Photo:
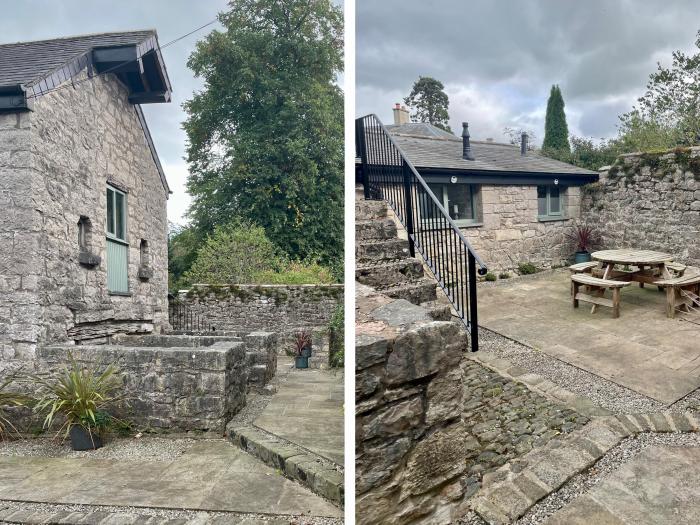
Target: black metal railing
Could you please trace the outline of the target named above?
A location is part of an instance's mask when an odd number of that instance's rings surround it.
[[[356,119],[356,146],[361,165],[365,199],[387,201],[408,233],[409,245],[411,256],[419,253],[432,273],[470,334],[472,351],[478,351],[477,271],[481,276],[487,274],[487,268],[422,177],[401,150],[376,115],[372,114]]]
[[[190,305],[177,298],[173,298],[169,300],[168,311],[170,324],[173,331],[198,332],[205,332],[214,330],[210,323],[199,314],[192,309]]]

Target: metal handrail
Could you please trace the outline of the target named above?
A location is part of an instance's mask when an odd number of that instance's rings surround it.
[[[410,254],[415,257],[416,250],[420,253],[461,320],[470,332],[472,351],[478,351],[478,328],[476,286],[477,264],[479,275],[487,274],[487,267],[416,169],[376,115],[370,114],[356,120],[356,144],[361,163],[365,199],[387,200],[408,233]],[[465,263],[467,272],[464,276]]]
[[[186,303],[176,297],[174,298],[169,298],[168,312],[169,316],[169,323],[174,331],[197,332],[206,332],[213,331],[212,327],[200,314],[196,312]]]

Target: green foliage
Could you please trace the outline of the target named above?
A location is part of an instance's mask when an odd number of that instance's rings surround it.
[[[485,280],[488,281],[492,282],[497,280],[497,276],[494,274],[490,272],[488,272],[484,277]]]
[[[525,262],[518,265],[518,272],[522,275],[528,275],[537,273],[541,271],[537,266],[529,262]]]
[[[498,279],[508,279],[511,277],[510,273],[506,272],[502,272],[504,273],[500,273],[498,277],[500,278]]]
[[[168,252],[169,290],[177,290],[184,273],[189,270],[196,259],[198,250],[203,241],[197,230],[191,227],[182,227],[177,225],[171,224],[169,229],[168,242]]]
[[[444,91],[444,85],[439,81],[431,77],[423,76],[419,76],[419,78],[414,84],[410,93],[403,101],[415,111],[412,116],[416,121],[429,123],[448,132],[452,132],[449,126],[449,116],[448,112],[449,102],[448,96]]]
[[[195,228],[205,236],[213,232],[216,226],[238,219],[262,226],[271,241],[292,259],[317,259],[325,266],[343,258],[343,94],[335,82],[343,64],[343,10],[328,0],[240,0],[229,4],[231,8],[218,16],[224,31],[214,31],[198,43],[187,64],[204,83],[204,87],[183,105],[188,116],[184,126],[188,139],[187,156],[190,172],[187,189],[194,199],[189,212]]]
[[[283,266],[279,271],[267,270],[256,272],[253,277],[252,283],[265,284],[330,284],[336,282],[336,279],[329,269],[315,262],[307,263],[292,261]]]
[[[4,440],[7,435],[11,432],[17,433],[17,430],[10,420],[6,412],[6,407],[15,407],[24,406],[30,402],[30,398],[26,395],[10,390],[10,386],[20,378],[21,370],[12,371],[5,379],[0,380],[0,439]]]
[[[330,366],[336,368],[344,368],[344,362],[344,306],[342,302],[337,305],[329,324],[329,332],[330,340],[329,344],[330,362]]]
[[[123,381],[115,364],[110,364],[99,373],[100,364],[82,366],[69,354],[70,364],[65,369],[57,371],[47,378],[36,376],[32,376],[38,388],[40,398],[34,407],[35,412],[45,412],[44,428],[48,429],[53,425],[55,415],[64,415],[65,421],[57,432],[57,436],[63,432],[66,437],[72,426],[79,425],[91,432],[104,428],[107,415],[103,414],[105,408],[118,402],[124,396],[116,394],[123,386]]]
[[[568,128],[564,108],[564,101],[559,86],[553,85],[551,89],[547,105],[545,121],[545,134],[542,146],[542,150],[563,151],[568,152],[570,148],[568,140]]]

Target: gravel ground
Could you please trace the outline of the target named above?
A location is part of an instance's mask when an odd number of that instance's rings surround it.
[[[112,506],[69,505],[55,504],[23,503],[0,500],[0,510],[14,509],[19,510],[32,510],[38,512],[56,512],[63,511],[88,513],[92,511],[98,511],[114,513],[127,513],[152,516],[173,519],[184,519],[188,522],[204,523],[208,520],[223,516],[229,516],[235,524],[246,518],[277,523],[284,518],[288,519],[290,524],[299,525],[342,525],[343,520],[336,518],[309,517],[303,516],[274,516],[255,514],[229,513],[198,511],[182,511],[167,509],[143,508]]]
[[[480,332],[480,351],[493,354],[510,361],[514,364],[530,372],[535,373],[578,395],[586,397],[598,405],[615,413],[632,413],[664,410],[666,406],[662,403],[550,356],[544,353],[524,345],[481,327]],[[697,401],[700,405],[700,396]]]
[[[176,439],[145,436],[140,438],[116,438],[106,443],[104,447],[93,451],[72,451],[69,441],[61,441],[45,437],[0,442],[0,456],[33,456],[75,458],[86,457],[93,459],[111,459],[167,461],[172,460],[180,456],[194,444],[202,440],[187,438]]]
[[[538,524],[576,498],[590,490],[623,464],[629,461],[646,448],[655,445],[700,447],[700,435],[684,433],[645,433],[625,439],[610,451],[592,467],[586,471],[575,476],[557,491],[551,494],[531,508],[526,515],[515,523],[521,525],[533,525]]]

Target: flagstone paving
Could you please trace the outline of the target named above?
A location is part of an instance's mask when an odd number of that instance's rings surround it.
[[[283,477],[271,468],[224,440],[200,440],[176,458],[158,461],[137,458],[105,459],[8,455],[0,456],[0,500],[8,500],[41,503],[74,504],[219,511],[288,516],[342,517],[342,510],[298,484]]]
[[[577,309],[572,307],[569,291],[569,271],[563,270],[534,278],[514,279],[507,284],[481,287],[479,291],[479,325],[534,348],[563,361],[666,404],[674,402],[700,387],[700,325],[677,319],[668,319],[665,314],[665,295],[653,287],[640,288],[633,286],[623,289],[620,319],[611,318],[610,309],[599,307],[594,315],[585,304]]]
[[[278,363],[278,375],[280,379],[277,385],[278,390],[264,410],[254,421],[254,426],[291,442],[339,465],[344,465],[343,375],[340,371],[316,369],[293,369],[291,359],[280,356]]]

